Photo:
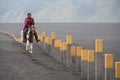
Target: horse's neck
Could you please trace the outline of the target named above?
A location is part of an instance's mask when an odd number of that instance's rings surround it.
[[[27,37],[28,35],[28,41],[31,43],[33,43],[33,31],[29,29],[28,32]]]
[[[30,36],[31,30],[29,28],[27,33],[28,39]]]
[[[32,37],[33,35],[33,31],[29,29],[29,37]]]
[[[28,35],[30,32],[30,27],[28,30]]]

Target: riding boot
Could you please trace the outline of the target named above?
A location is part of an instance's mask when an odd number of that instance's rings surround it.
[[[26,34],[24,32],[23,38],[23,42],[24,42],[28,41],[26,39]]]

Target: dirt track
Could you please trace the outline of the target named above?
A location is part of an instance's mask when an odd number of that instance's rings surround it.
[[[81,80],[80,77],[80,73],[73,71],[68,68],[67,68],[63,65],[43,52],[40,47],[36,43],[34,46],[34,54],[29,54],[23,49],[25,48],[24,44],[21,44],[14,41],[8,36],[6,36],[2,34],[0,34],[0,80]]]

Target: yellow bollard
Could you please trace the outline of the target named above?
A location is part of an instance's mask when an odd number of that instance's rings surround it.
[[[42,32],[42,36],[45,37],[46,36],[46,32]]]
[[[52,39],[50,38],[48,38],[49,45],[52,45]]]
[[[77,47],[77,51],[76,64],[76,71],[80,71],[81,73],[81,53],[82,47]]]
[[[51,37],[52,39],[56,39],[56,35],[55,32],[51,32]]]
[[[77,56],[80,57],[81,57],[81,53],[82,47],[77,47]]]
[[[60,51],[64,51],[63,48],[63,42],[61,42],[60,47]]]
[[[120,80],[120,62],[115,62],[115,76],[117,80]]]
[[[60,44],[61,40],[55,40],[54,48],[55,47],[56,48],[60,47]]]
[[[39,30],[36,31],[37,35],[39,35]]]
[[[67,49],[67,43],[65,42],[63,42],[63,50],[66,51]]]
[[[54,46],[56,49],[57,45],[57,40],[55,40]]]
[[[95,79],[98,80],[105,80],[105,75],[103,74],[104,68],[103,69],[104,65],[104,60],[103,47],[103,40],[101,39],[96,39],[95,44],[95,53],[96,51],[95,56],[95,66],[96,64],[95,69],[96,67],[95,72],[96,74]]]
[[[48,45],[50,45],[50,38],[48,38]]]
[[[41,42],[41,35],[38,35],[38,40],[39,38]]]
[[[63,44],[63,51],[61,53],[61,58],[64,65],[66,65],[66,55],[67,47],[67,43],[65,42],[63,42],[62,46]]]
[[[72,46],[71,49],[71,56],[76,56],[77,55],[76,52],[77,52],[76,49],[77,51],[76,46]]]
[[[54,56],[55,54],[55,59],[59,60],[60,50],[60,44],[61,40],[55,40],[54,47],[55,47],[54,50],[55,48],[54,53],[55,53]]]
[[[95,80],[95,65],[94,54],[94,50],[88,50],[88,54],[87,63],[87,80]]]
[[[105,54],[105,68],[113,68],[113,55],[111,54]]]
[[[88,61],[89,62],[94,62],[94,50],[88,50],[88,59],[87,57]]]
[[[62,48],[61,50],[62,46],[62,41],[60,40],[58,40],[57,45],[58,45],[57,50],[58,51],[57,54],[58,54],[57,59],[59,61],[61,61],[61,54]]]
[[[103,52],[103,40],[101,39],[96,39],[96,46],[95,44],[96,48],[96,52]]]
[[[43,35],[39,35],[40,42],[41,40],[43,43]]]
[[[52,43],[51,48],[51,52],[53,55],[51,56],[55,58],[55,54],[56,56],[55,51],[55,47],[53,46],[56,46],[55,41],[56,36],[55,32],[51,32],[51,37]]]
[[[87,54],[88,50],[86,49],[83,50],[82,48],[82,52],[81,55],[82,61],[87,61],[87,57],[88,55]]]
[[[49,54],[51,57],[53,53],[52,50],[52,39],[50,38],[47,39],[48,49]]]
[[[47,39],[49,38],[45,37],[44,43],[47,43]]]
[[[71,51],[70,58],[70,67],[75,70],[76,70],[76,64],[77,52],[77,46],[71,46],[71,50],[70,53]],[[68,64],[68,63],[67,62],[67,64]]]
[[[114,75],[113,63],[114,63],[113,56],[112,54],[105,54],[105,80],[114,80],[114,76],[115,74]]]
[[[58,40],[54,40],[54,42],[53,47],[54,45],[53,51],[53,55],[56,60],[58,56],[58,44],[57,46]],[[53,39],[52,38],[52,40],[53,40]]]
[[[66,38],[67,45],[68,44],[72,44],[72,36],[71,35],[67,35]]]
[[[44,41],[45,45],[44,43],[45,48],[45,52],[49,54],[50,50],[49,49],[49,42],[48,37],[45,37],[45,43]]]
[[[59,39],[57,44],[60,49],[61,42],[63,41],[60,40]]]
[[[59,61],[63,63],[63,55],[64,47],[63,42],[61,42],[60,47],[60,52],[59,57]]]
[[[49,46],[49,38],[47,38],[47,43]]]
[[[87,62],[88,50],[86,49],[82,49],[81,52],[81,75],[82,79],[87,79]]]

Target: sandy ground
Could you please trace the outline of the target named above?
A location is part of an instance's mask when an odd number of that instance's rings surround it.
[[[2,34],[0,34],[0,80],[81,80],[80,77],[80,73],[78,72],[72,71],[71,69],[67,68],[63,65],[52,58],[43,52],[39,46],[36,46],[39,44],[35,44],[34,47],[34,54],[30,54],[25,51],[24,48],[25,48],[24,44],[21,44],[14,41],[9,37]]]

